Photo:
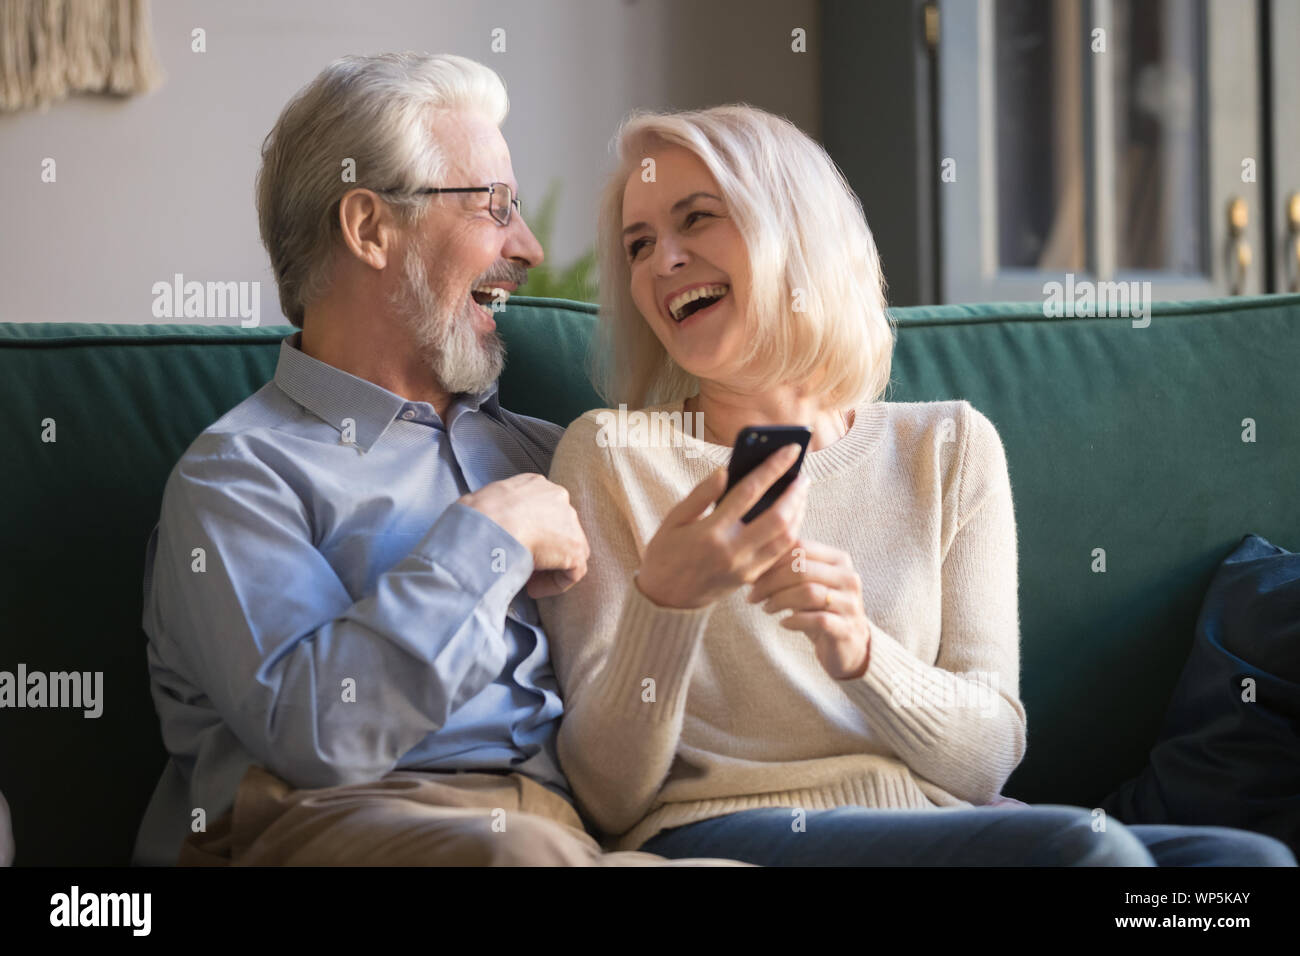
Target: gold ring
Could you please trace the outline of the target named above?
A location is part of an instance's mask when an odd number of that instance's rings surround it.
[[[825,610],[829,610],[831,606],[831,591],[827,586],[825,589],[825,595],[824,606]]]

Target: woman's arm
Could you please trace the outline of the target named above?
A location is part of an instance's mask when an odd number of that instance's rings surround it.
[[[1026,746],[1026,714],[1018,695],[1019,647],[1017,538],[1010,482],[1004,448],[992,422],[967,404],[954,529],[942,563],[942,631],[936,666],[927,665],[872,622],[867,670],[863,677],[842,682],[846,690],[871,719],[873,726],[913,771],[961,799],[981,806],[993,800],[1023,757]]]
[[[597,445],[597,428],[590,417],[575,420],[556,449],[549,478],[567,489],[591,546],[587,576],[563,594],[538,601],[565,707],[558,743],[561,764],[581,808],[605,834],[625,833],[649,812],[670,767],[680,735],[692,669],[712,605],[690,610],[659,607],[640,593],[633,580],[643,546],[634,531],[631,508],[609,449]]]
[[[957,463],[953,515],[943,522],[941,638],[935,666],[928,665],[870,618],[870,609],[863,606],[861,581],[848,553],[813,541],[799,541],[796,562],[779,562],[758,581],[748,597],[770,613],[795,612],[780,622],[783,627],[803,632],[815,645],[819,662],[869,718],[869,725],[916,774],[960,798],[981,806],[994,798],[1025,752],[1026,717],[1018,696],[1019,644],[1016,535],[1005,455],[993,424],[964,402],[961,453]]]

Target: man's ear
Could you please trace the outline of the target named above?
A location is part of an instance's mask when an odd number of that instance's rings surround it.
[[[375,193],[368,189],[359,188],[348,191],[339,202],[339,223],[343,240],[350,254],[360,261],[380,271],[385,268],[396,247],[397,231],[390,209]]]

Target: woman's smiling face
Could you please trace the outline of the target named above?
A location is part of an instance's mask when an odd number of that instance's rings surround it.
[[[644,166],[635,168],[626,183],[623,200],[623,245],[630,271],[630,291],[637,308],[674,361],[694,377],[724,382],[739,372],[739,360],[747,344],[746,322],[750,276],[746,246],[715,181],[705,164],[689,149],[666,145],[648,154],[653,160],[654,181],[643,180]]]

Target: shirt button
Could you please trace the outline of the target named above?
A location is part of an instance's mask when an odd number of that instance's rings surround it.
[[[416,411],[409,409],[402,413],[402,418],[409,421],[416,417]]]

